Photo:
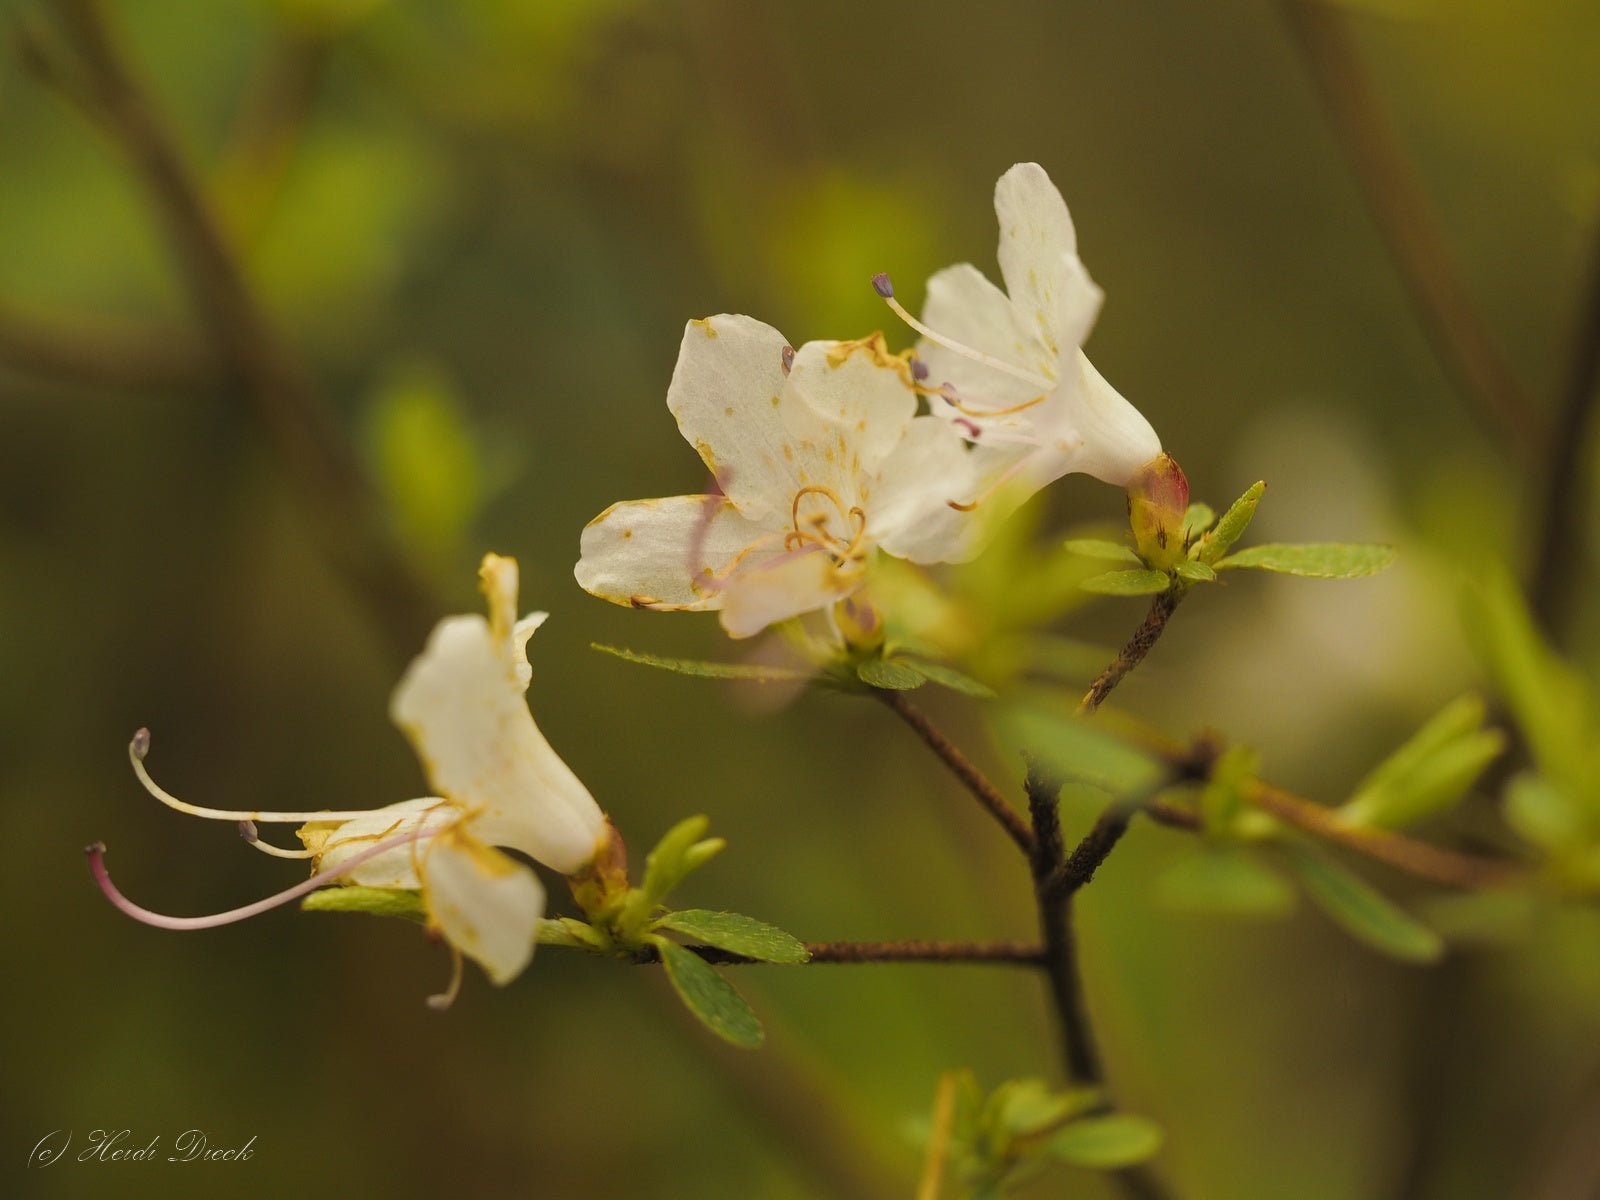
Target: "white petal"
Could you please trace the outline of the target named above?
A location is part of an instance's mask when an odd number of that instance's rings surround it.
[[[588,592],[618,604],[649,609],[707,610],[721,607],[722,595],[718,573],[745,550],[754,547],[743,561],[753,564],[784,551],[781,532],[771,537],[763,526],[745,519],[723,496],[683,496],[618,503],[586,525],[581,537],[581,557],[574,571],[577,582]],[[788,529],[787,512],[779,524]]]
[[[317,853],[316,873],[325,873],[383,840],[422,829],[427,837],[440,832],[460,818],[461,810],[440,797],[431,797],[404,801],[374,810],[364,816],[337,823],[313,822],[301,827],[298,835],[307,848]],[[425,837],[376,856],[345,876],[346,881],[368,887],[415,889],[421,886],[415,867],[426,845]]]
[[[1035,163],[1019,163],[1002,175],[996,185],[995,206],[1000,228],[998,258],[1008,293],[1017,310],[1020,324],[1055,353],[1082,344],[1099,306],[1100,294],[1078,260],[1075,232],[1066,204],[1044,170]]]
[[[1070,368],[1065,368],[1061,393],[1065,401],[1065,422],[1070,426],[1074,447],[1068,457],[1067,470],[1087,473],[1107,483],[1126,487],[1137,470],[1161,452],[1161,442],[1146,418],[1098,373],[1087,357],[1080,352],[1075,356],[1080,379],[1070,381]]]
[[[922,319],[925,325],[947,338],[1017,366],[1053,378],[1058,357],[1040,339],[1021,330],[1012,301],[972,265],[964,263],[941,270],[929,279]],[[973,360],[926,338],[918,343],[917,355],[929,368],[928,384],[936,387],[949,383],[973,406],[994,409],[1013,407],[1038,395],[1038,388],[1009,374]]]
[[[427,851],[423,867],[425,898],[431,920],[460,952],[480,963],[494,983],[502,985],[516,977],[530,962],[535,947],[538,924],[545,908],[545,890],[533,871],[504,854],[460,832],[452,832],[436,838]]]
[[[409,737],[436,790],[468,809],[474,833],[488,843],[515,847],[569,875],[591,859],[605,827],[604,816],[585,787],[555,753],[535,725],[524,696],[528,670],[521,640],[527,627],[520,625],[509,643],[494,638],[489,621],[478,615],[446,618],[434,629],[424,653],[410,665],[391,701],[391,716]]]
[[[736,572],[730,579],[721,615],[722,624],[732,638],[750,637],[768,626],[826,606],[856,590],[862,581],[864,570],[860,562],[846,567],[837,566],[830,555],[820,550],[806,550],[787,555],[751,569]]]
[[[780,332],[747,316],[725,314],[688,322],[666,401],[685,439],[697,449],[721,490],[746,517],[758,519],[767,514],[783,514],[793,490],[792,475],[781,454],[788,437],[779,409],[787,379],[782,365],[786,341]]]
[[[976,554],[988,537],[993,511],[985,504],[970,512],[951,507],[952,501],[965,504],[977,499],[1006,461],[1016,458],[1015,452],[1000,454],[983,447],[968,448],[946,422],[930,415],[913,420],[904,440],[881,468],[874,506],[869,510],[868,533],[889,554],[919,563],[964,561]]]
[[[806,343],[796,353],[788,381],[788,394],[800,397],[802,405],[785,405],[784,416],[789,433],[801,439],[795,448],[800,460],[797,477],[803,485],[836,476],[847,479],[863,470],[870,472],[899,442],[916,411],[917,402],[907,358],[889,354],[881,333],[854,342],[820,341]],[[806,419],[807,410],[823,419],[823,429],[814,433],[814,424]]]

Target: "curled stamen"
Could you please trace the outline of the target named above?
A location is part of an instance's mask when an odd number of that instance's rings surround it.
[[[880,293],[891,310],[912,329],[931,341],[965,357],[1027,382],[1048,392],[1053,391],[1056,385],[1054,381],[954,340],[936,332],[911,315],[893,296],[892,289],[888,294]]]
[[[1004,408],[990,408],[979,406],[963,398],[948,383],[935,388],[921,387],[917,389],[922,394],[939,397],[957,411],[970,417],[985,418],[1004,416],[1027,410],[1047,400],[1049,394],[1041,394],[1019,404]]]
[[[338,877],[348,874],[379,855],[439,832],[435,830],[417,829],[379,843],[337,865],[277,894],[241,907],[215,914],[195,917],[174,917],[153,912],[129,901],[112,883],[104,863],[105,845],[97,842],[85,848],[91,872],[99,888],[115,908],[131,918],[154,927],[178,931],[187,931],[213,928],[242,921],[292,902],[321,888]]]
[[[463,958],[460,951],[451,943],[449,947],[451,958],[451,974],[444,992],[428,996],[425,1001],[428,1007],[436,1011],[444,1011],[449,1009],[458,997],[463,981]]]
[[[814,494],[822,496],[831,501],[839,515],[847,520],[849,519],[848,510],[839,496],[832,489],[822,485],[807,485],[798,490],[793,499],[791,515],[792,526],[798,531],[800,527],[799,511],[802,500],[808,495]],[[818,514],[812,514],[807,520],[813,523],[818,523]],[[827,519],[824,514],[821,523],[825,524]]]
[[[144,760],[150,750],[151,738],[148,728],[140,728],[129,743],[129,757],[135,773],[147,792],[169,807],[186,814],[210,819],[244,822],[303,823],[313,821],[344,821],[366,816],[371,810],[296,812],[284,812],[225,810],[195,806],[179,800],[154,782],[144,765]]]
[[[261,840],[254,821],[244,820],[238,823],[240,836],[252,847],[264,853],[280,858],[302,860],[315,857],[315,853],[309,849],[293,850],[282,848]]]

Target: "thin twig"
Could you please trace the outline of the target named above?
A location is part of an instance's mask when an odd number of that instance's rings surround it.
[[[354,454],[321,405],[304,371],[261,309],[181,153],[115,45],[96,0],[57,0],[63,27],[77,53],[82,79],[55,78],[59,85],[84,89],[68,96],[83,105],[127,155],[172,246],[197,316],[207,325],[220,358],[233,373],[277,452],[298,485],[298,498],[317,517],[312,526],[328,558],[362,598],[395,650],[408,656],[443,607],[411,569],[389,537]]]
[[[1588,527],[1588,514],[1583,502],[1594,405],[1600,390],[1600,224],[1598,220],[1575,332],[1572,359],[1542,475],[1545,484],[1540,515],[1538,549],[1530,579],[1531,602],[1536,617],[1552,640],[1560,642],[1577,595],[1578,572],[1586,558],[1581,550]]]
[[[1081,701],[1077,710],[1080,715],[1094,712],[1104,701],[1127,674],[1137,667],[1159,639],[1168,621],[1186,593],[1184,589],[1173,588],[1155,597],[1144,621],[1116,657],[1093,683]]]
[[[1454,266],[1419,182],[1375,93],[1347,27],[1341,5],[1315,0],[1283,0],[1281,7],[1321,95],[1336,136],[1351,165],[1398,274],[1433,349],[1462,394],[1493,435],[1510,441],[1523,461],[1531,461],[1541,442],[1538,418],[1476,310]]]
[[[185,330],[143,328],[131,323],[99,318],[70,320],[22,311],[0,302],[0,365],[17,371],[102,388],[152,388],[192,387],[215,380],[218,366],[207,348]]]
[[[1127,830],[1131,822],[1133,810],[1118,802],[1107,809],[1091,829],[1059,866],[1047,882],[1048,894],[1064,899],[1069,897],[1091,881],[1095,872],[1110,854]]]
[[[875,689],[874,693],[891,711],[895,712],[950,769],[1001,827],[1024,854],[1032,854],[1033,836],[1026,822],[1011,804],[958,747],[932,723],[924,713],[909,701],[903,692],[886,689]]]
[[[1448,850],[1397,833],[1343,825],[1331,809],[1260,781],[1252,781],[1242,789],[1246,802],[1319,837],[1427,881],[1444,886],[1462,889],[1485,889],[1511,885],[1525,875],[1525,869],[1512,862]]]

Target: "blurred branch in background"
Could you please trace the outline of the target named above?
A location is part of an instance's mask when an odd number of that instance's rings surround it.
[[[1536,558],[1529,577],[1532,610],[1554,645],[1562,645],[1577,594],[1589,526],[1586,503],[1586,467],[1592,457],[1592,415],[1600,383],[1600,219],[1596,219],[1591,237],[1592,245],[1579,303],[1571,362],[1542,476],[1544,487],[1539,515]]]
[[[127,157],[172,248],[197,317],[206,326],[222,364],[239,385],[289,476],[328,562],[362,601],[390,651],[399,659],[409,655],[445,607],[408,562],[390,534],[350,446],[322,404],[306,372],[255,299],[213,213],[170,134],[125,60],[95,0],[57,0],[55,7],[75,61],[69,62],[29,24],[18,28],[24,59],[40,78],[78,105]]]
[[[1340,6],[1320,0],[1283,0],[1281,8],[1324,102],[1337,140],[1349,161],[1413,307],[1440,360],[1488,433],[1510,445],[1514,459],[1525,465],[1535,460],[1543,445],[1542,420],[1519,385],[1462,283],[1415,172],[1362,64]]]
[[[209,347],[186,330],[157,328],[103,318],[47,316],[28,312],[0,302],[0,364],[21,371],[103,388],[196,388],[214,384],[219,369]]]

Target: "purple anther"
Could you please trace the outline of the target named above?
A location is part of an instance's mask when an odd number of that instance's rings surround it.
[[[150,749],[151,737],[149,728],[140,727],[133,736],[130,747],[134,756],[141,761],[146,757]]]
[[[914,379],[919,382],[925,381],[929,376],[930,370],[926,363],[919,359],[913,358],[910,365],[911,372]]]
[[[252,820],[247,819],[237,822],[238,832],[245,841],[253,844],[259,842],[259,835],[256,823]]]
[[[795,358],[795,349],[791,346],[785,345],[782,350],[781,356],[782,368],[786,375],[790,372]]]
[[[894,289],[887,273],[880,272],[872,276],[872,285],[879,296],[886,299],[892,298],[894,294]]]

